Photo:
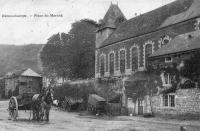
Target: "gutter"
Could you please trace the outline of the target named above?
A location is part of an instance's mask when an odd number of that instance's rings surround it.
[[[148,58],[152,59],[150,60],[158,58],[159,56],[159,58],[168,56],[173,55],[178,55],[182,54],[189,53],[197,51],[200,51],[200,48],[195,48],[197,49],[188,50],[177,52],[170,53],[168,54],[164,54],[156,56],[151,56]]]

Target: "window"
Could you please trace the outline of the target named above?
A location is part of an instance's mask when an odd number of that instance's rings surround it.
[[[104,76],[105,68],[104,66],[105,64],[104,56],[101,56],[100,59],[100,75],[103,76]]]
[[[27,82],[20,82],[20,85],[23,86],[27,86]]]
[[[120,53],[120,71],[121,73],[125,73],[125,50],[121,50]]]
[[[109,67],[110,71],[110,75],[113,75],[114,73],[114,53],[111,53],[109,56],[110,62],[109,66],[111,67]]]
[[[163,95],[163,106],[167,106],[168,108],[168,95]]]
[[[153,46],[152,48],[152,44],[147,44],[145,47],[145,59],[146,65],[145,66],[149,65],[147,63],[147,61],[149,56],[153,53],[152,50]]]
[[[167,74],[164,74],[165,81],[164,85],[171,85],[172,79],[171,75],[169,73],[165,73]]]
[[[138,69],[138,50],[135,46],[133,49],[132,47],[132,71],[134,71]]]
[[[164,37],[160,39],[159,44],[160,42],[159,47],[160,48],[161,48],[169,43],[171,39],[169,36],[164,36]]]
[[[175,107],[175,95],[171,94],[167,94],[169,95],[163,95],[163,106],[166,107]]]
[[[170,107],[175,107],[175,95],[169,95],[169,101]]]
[[[172,62],[172,58],[170,57],[166,57],[165,59],[165,63],[167,63]]]
[[[164,38],[163,42],[162,40],[161,48],[169,43],[169,39]]]

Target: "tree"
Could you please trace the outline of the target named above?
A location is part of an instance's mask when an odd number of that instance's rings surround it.
[[[94,21],[86,19],[78,21],[77,21],[72,24],[72,27],[68,34],[64,33],[59,34],[59,33],[55,34],[49,38],[47,43],[44,47],[41,53],[40,57],[43,64],[43,67],[45,74],[56,74],[57,77],[59,77],[71,79],[75,79],[80,78],[82,79],[94,77],[95,57],[95,33],[96,27],[97,25],[95,21]]]
[[[72,28],[69,33],[70,36],[72,36],[72,38],[70,41],[70,49],[67,44],[66,52],[69,52],[69,50],[73,51],[73,54],[71,54],[71,60],[72,78],[89,78],[94,77],[95,58],[95,35],[96,25],[94,21],[83,19],[85,20],[78,21],[72,24]]]
[[[59,36],[60,38],[59,34],[56,34],[54,35],[49,38],[47,43],[43,48],[40,54],[41,62],[42,60],[43,69],[46,75],[48,76],[55,73],[59,75],[60,75],[59,72],[60,67],[64,64],[63,61],[62,48],[61,42]]]

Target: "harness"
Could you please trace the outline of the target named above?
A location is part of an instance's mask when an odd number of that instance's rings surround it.
[[[52,94],[48,92],[44,99],[44,101],[48,104],[52,104],[53,102],[51,95]]]

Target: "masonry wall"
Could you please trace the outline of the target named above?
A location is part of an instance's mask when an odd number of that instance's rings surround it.
[[[200,18],[195,18],[183,22],[166,27],[157,31],[142,35],[119,42],[114,43],[114,44],[99,48],[96,49],[95,56],[95,78],[100,78],[107,79],[119,77],[121,80],[126,77],[129,76],[134,73],[131,68],[131,47],[135,46],[138,47],[139,51],[139,59],[138,70],[144,70],[145,68],[145,57],[144,48],[146,44],[152,44],[153,46],[153,52],[154,52],[160,48],[160,45],[163,40],[166,39],[170,40],[179,35],[182,34],[188,33],[199,29],[195,28],[195,26],[197,22]],[[152,107],[154,111],[158,114],[172,114],[176,115],[181,109],[181,108],[178,104],[175,109],[171,108],[163,108],[161,104],[162,104],[162,101],[161,96],[154,96],[154,101],[153,101],[156,106]],[[120,73],[119,64],[119,51],[122,49],[126,50],[125,58],[126,60],[125,66],[126,70],[124,75]],[[109,72],[109,58],[108,56],[110,52],[114,52],[114,75],[110,75]],[[104,67],[105,71],[104,76],[100,76],[100,58],[102,55],[105,56],[105,62]],[[144,103],[144,112],[148,113],[150,109],[149,108],[149,103]],[[124,105],[127,105],[127,101],[126,94],[124,94],[122,103],[124,103]],[[180,59],[175,57],[175,61],[179,61]],[[113,87],[108,84],[107,88],[110,88]],[[136,104],[136,115],[137,113],[137,102]],[[177,101],[178,103],[179,99],[177,96]],[[190,108],[186,106],[187,110]],[[184,104],[183,101],[180,105]],[[186,111],[183,111],[185,115]],[[100,85],[97,81],[96,83]],[[160,60],[163,61],[164,59]],[[192,98],[187,98],[190,99]]]
[[[9,91],[12,91],[12,93],[15,89],[17,83],[17,79],[15,78],[6,78],[5,81],[5,96],[8,97],[9,97]]]
[[[21,76],[20,78],[19,76],[19,81],[21,82],[25,82],[28,84],[26,85],[19,85],[19,94],[22,94],[28,92],[40,93],[40,91],[42,87],[42,78],[36,77],[25,77]]]
[[[182,34],[184,34],[190,32],[195,31],[195,23],[196,23],[198,19],[195,18],[187,21],[170,26],[154,32],[136,37],[112,44],[102,48],[98,49],[96,49],[96,68],[95,72],[96,74],[96,78],[99,77],[100,70],[99,66],[100,66],[99,59],[102,54],[106,54],[106,58],[105,71],[108,72],[108,56],[109,52],[114,51],[115,55],[115,71],[114,76],[118,76],[122,75],[119,71],[119,50],[121,49],[125,49],[126,51],[126,74],[124,75],[129,75],[132,73],[131,70],[130,50],[132,46],[138,46],[139,48],[139,66],[138,64],[139,69],[145,67],[144,63],[144,45],[153,43],[153,51],[155,51],[160,48],[160,43],[163,39],[164,38],[168,39],[172,39],[176,36]]]
[[[199,116],[200,112],[200,89],[178,89],[175,94],[175,107],[164,107],[162,103],[162,95],[159,95],[152,97],[152,106],[153,111],[156,115],[173,116],[182,116],[186,115],[195,116]]]
[[[19,76],[21,77],[7,78],[5,80],[5,95],[6,97],[10,97],[8,92],[11,91],[12,91],[12,95],[18,95],[28,92],[40,93],[42,86],[42,78],[36,77],[29,77]],[[14,91],[18,92],[17,94],[13,94]],[[22,82],[26,83],[25,85],[21,84]]]

